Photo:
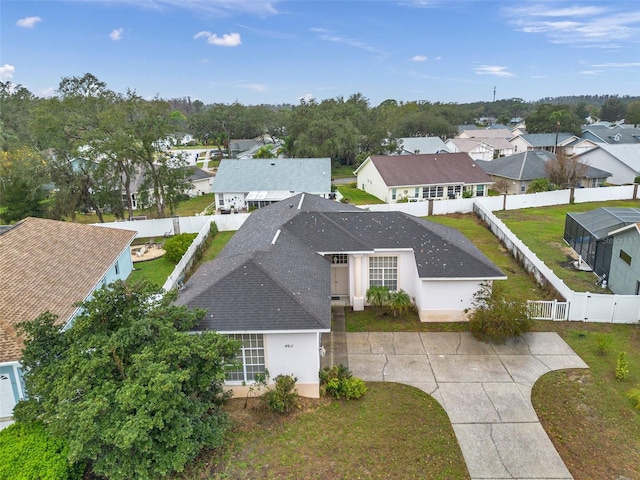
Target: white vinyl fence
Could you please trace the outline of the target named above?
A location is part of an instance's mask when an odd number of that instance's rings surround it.
[[[560,302],[556,300],[551,301],[527,301],[528,312],[531,318],[537,320],[568,320],[569,302]]]

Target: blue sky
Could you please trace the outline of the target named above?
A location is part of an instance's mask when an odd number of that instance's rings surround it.
[[[324,99],[361,93],[374,106],[387,99],[461,103],[492,100],[495,86],[497,99],[518,97],[530,102],[548,96],[591,94],[640,95],[640,1],[539,1],[379,0],[375,1],[151,0],[2,0],[0,4],[0,79],[23,85],[38,96],[52,96],[62,78],[92,73],[118,93],[131,89],[145,97],[173,98],[190,96],[207,104],[239,102],[246,105],[296,103],[302,98]]]

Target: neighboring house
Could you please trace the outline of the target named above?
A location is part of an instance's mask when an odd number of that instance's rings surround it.
[[[529,150],[545,150],[556,153],[556,147],[563,149],[564,153],[568,155],[571,153],[571,147],[567,147],[579,139],[574,135],[567,133],[559,132],[558,134],[554,133],[539,133],[533,134],[529,133],[516,136],[510,139],[510,143],[513,145],[514,153],[520,153]]]
[[[502,128],[487,128],[479,129],[463,130],[459,132],[458,138],[465,138],[488,139],[503,139],[507,140],[513,137],[511,130],[507,126]]]
[[[640,174],[640,144],[631,144],[631,143],[616,145],[601,143],[598,147],[581,154],[576,157],[580,162],[611,172],[611,177],[608,182],[617,185],[630,184],[634,183],[635,178]]]
[[[58,324],[62,328],[68,327],[80,310],[75,304],[90,298],[95,290],[118,279],[126,279],[133,268],[129,246],[137,233],[132,231],[35,218],[27,218],[0,232],[0,333],[0,418],[11,416],[14,405],[25,396],[20,360],[23,343],[16,330],[17,323],[32,320],[47,311],[58,315]]]
[[[471,158],[475,160],[484,160],[486,161],[513,154],[513,147],[509,141],[503,138],[454,138],[448,139],[445,143],[446,147],[450,152],[455,153],[461,152],[468,153]]]
[[[373,195],[387,203],[396,203],[400,201],[419,201],[433,199],[449,199],[462,198],[464,192],[469,196],[487,196],[489,187],[494,181],[465,153],[443,153],[439,154],[405,155],[397,156],[370,156],[354,172],[357,178],[357,187]]]
[[[279,157],[278,151],[282,143],[278,141],[275,143],[270,142],[264,143],[260,143],[247,150],[238,154],[234,157],[240,159],[255,158],[255,156],[261,149],[266,148],[270,151],[274,158]]]
[[[447,152],[449,151],[440,137],[406,137],[397,139],[401,155],[424,154],[431,154]]]
[[[613,231],[609,234],[612,239],[612,243],[611,262],[607,279],[609,289],[614,293],[622,295],[640,295],[640,223],[634,223]]]
[[[501,182],[504,186],[509,185],[509,189],[503,193],[514,194],[526,193],[532,180],[548,177],[545,166],[548,161],[556,159],[556,154],[543,150],[532,150],[489,161],[478,161],[477,164],[491,177],[494,182]],[[598,187],[603,185],[611,174],[602,170],[588,166],[587,171],[577,186],[584,187]]]
[[[199,168],[191,166],[192,167],[186,167],[190,172],[188,179],[190,183],[191,187],[187,192],[190,197],[194,197],[211,193],[214,178],[214,174]]]
[[[266,143],[259,139],[233,139],[229,141],[229,148],[232,158],[235,158],[243,153],[262,146]]]
[[[422,321],[456,321],[466,318],[465,309],[472,307],[473,296],[484,282],[506,279],[503,273],[457,230],[399,212],[372,212],[304,193],[253,212],[216,259],[201,266],[180,291],[177,304],[204,308],[207,312],[195,331],[211,330],[234,337],[243,343],[242,366],[228,374],[227,385],[237,394],[246,393],[245,382],[251,385],[256,375],[268,370],[272,379],[279,374],[292,374],[298,379],[297,388],[301,396],[318,397],[322,333],[331,331],[331,302],[361,310],[365,307],[367,290],[372,286],[384,286],[392,290],[404,290],[414,299]]]
[[[599,144],[609,144],[613,145],[624,144],[640,144],[640,129],[632,126],[622,126],[590,125],[582,128],[582,139],[588,139]]]
[[[215,202],[219,210],[228,211],[244,210],[252,208],[259,208],[290,197],[298,193],[306,192],[327,198],[331,195],[331,158],[297,158],[287,159],[279,158],[275,159],[221,159],[213,184],[212,190],[215,195]]]
[[[607,275],[609,277],[614,242],[611,235],[624,227],[640,222],[640,208],[600,208],[586,212],[571,212],[566,214],[565,226],[563,238],[567,243],[593,270],[599,276]]]

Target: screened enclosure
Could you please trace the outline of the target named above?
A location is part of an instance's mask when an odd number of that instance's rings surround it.
[[[564,239],[573,249],[594,271],[599,276],[605,274],[609,277],[609,272],[613,242],[610,232],[627,225],[640,222],[640,209],[632,208],[600,208],[589,212],[575,213],[567,213],[565,222]]]

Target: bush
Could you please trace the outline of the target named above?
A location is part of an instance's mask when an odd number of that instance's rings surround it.
[[[634,409],[640,411],[640,388],[634,388],[627,393],[627,397],[628,397]]]
[[[295,385],[298,379],[292,375],[278,375],[275,379],[275,388],[266,392],[263,397],[269,410],[284,414],[293,411],[296,407],[296,401],[298,397],[298,394],[295,390]]]
[[[628,361],[626,357],[626,352],[620,352],[617,360],[616,369],[616,379],[620,381],[626,380],[628,378],[629,374]]]
[[[326,367],[320,371],[320,380],[323,394],[328,394],[338,399],[345,398],[348,400],[357,399],[366,393],[366,384],[362,379],[352,376],[352,373],[343,364],[331,367]]]
[[[533,322],[530,318],[526,302],[510,301],[504,298],[497,288],[492,289],[489,284],[483,283],[480,290],[474,294],[473,304],[474,308],[470,315],[470,330],[478,340],[502,343],[508,338],[515,337],[531,331],[533,327]]]
[[[165,258],[175,264],[177,264],[182,258],[193,241],[198,235],[194,233],[185,233],[171,237],[165,241],[164,246],[165,254]]]
[[[43,424],[37,423],[16,422],[0,432],[0,479],[25,480],[42,480],[81,479],[84,469],[84,465],[71,466],[67,460],[67,445],[65,439],[55,439],[49,436]]]
[[[608,352],[612,343],[612,339],[610,335],[602,333],[598,333],[596,337],[597,347],[597,353],[602,356],[606,356]]]

